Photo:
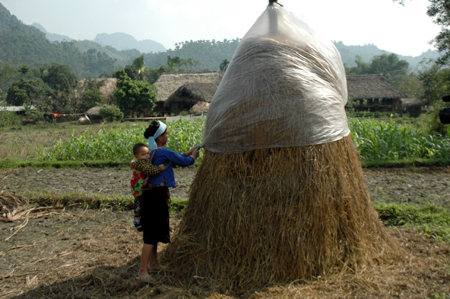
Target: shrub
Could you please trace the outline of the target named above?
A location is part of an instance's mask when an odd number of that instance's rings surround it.
[[[433,134],[437,133],[443,136],[448,135],[448,127],[440,122],[439,116],[439,112],[441,108],[445,107],[444,102],[440,100],[432,102],[432,105],[434,109],[426,113],[421,115],[418,119],[418,125],[425,133],[429,134]]]
[[[4,111],[0,111],[0,127],[6,127],[10,126],[19,125],[21,124],[21,117],[14,112]]]
[[[105,106],[100,109],[99,113],[105,120],[110,122],[115,121],[121,120],[122,119],[124,115],[123,112],[121,112],[118,106],[114,105],[108,105],[110,106]]]
[[[89,90],[82,93],[79,106],[80,111],[84,112],[88,110],[93,107],[101,105],[105,103],[105,99],[102,93],[97,89],[92,89],[94,90]]]

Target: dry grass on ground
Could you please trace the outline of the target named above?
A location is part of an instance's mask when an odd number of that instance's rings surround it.
[[[42,147],[50,146],[55,141],[61,138],[63,141],[67,141],[70,135],[74,134],[76,136],[88,129],[92,131],[97,131],[104,127],[110,128],[115,127],[129,128],[138,125],[135,123],[113,123],[107,124],[77,125],[76,122],[66,123],[52,125],[51,123],[41,127],[29,126],[31,127],[23,126],[7,130],[0,130],[0,138],[1,142],[0,151],[0,159],[12,158],[25,159],[37,159],[37,154],[36,149],[38,145]]]
[[[132,211],[123,212],[107,210],[69,209],[56,208],[43,210],[25,204],[19,208],[18,213],[35,208],[16,221],[3,223],[0,227],[0,262],[0,297],[5,298],[369,298],[373,297],[392,298],[434,298],[443,294],[450,294],[450,270],[449,266],[450,246],[425,237],[412,230],[388,230],[408,252],[402,262],[373,269],[363,269],[357,273],[345,272],[328,277],[318,277],[308,281],[300,280],[265,288],[235,292],[223,289],[219,281],[212,281],[202,277],[196,277],[196,283],[187,286],[173,279],[173,273],[161,271],[153,274],[154,282],[147,284],[136,279],[141,245],[141,235],[135,231],[131,223]],[[175,226],[179,221],[174,217],[171,223]]]

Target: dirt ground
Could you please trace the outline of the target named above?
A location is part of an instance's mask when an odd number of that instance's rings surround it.
[[[136,279],[143,236],[135,230],[132,224],[132,211],[94,210],[73,208],[38,210],[33,219],[21,219],[14,222],[0,223],[0,298],[235,298],[224,291],[217,292],[198,286],[171,286],[157,282],[170,280],[170,274],[163,271],[153,274],[156,282],[148,284]],[[313,281],[297,281],[285,286],[278,286],[252,292],[240,297],[265,298],[445,298],[450,298],[450,246],[425,237],[411,230],[389,230],[406,250],[405,262],[385,269],[365,270],[360,274],[333,280],[317,279]],[[23,170],[0,170],[0,192],[14,194],[25,188],[32,190],[49,190],[99,192],[109,194],[129,192],[130,171],[113,169],[47,170],[23,169]],[[364,170],[373,201],[423,203],[430,202],[448,206],[450,202],[450,168],[416,168],[412,169],[368,169]],[[172,193],[173,197],[186,198],[190,183],[195,175],[195,169],[175,170],[178,186]],[[170,222],[174,227],[179,220],[175,217]],[[158,251],[163,251],[165,246],[160,246]]]
[[[131,170],[86,168],[74,170],[66,169],[42,169],[0,170],[0,191],[13,194],[22,190],[27,189],[38,191],[51,190],[67,192],[68,191],[84,191],[92,193],[117,194],[130,194],[129,183],[131,176]],[[448,207],[450,203],[450,168],[438,167],[424,167],[422,168],[364,169],[364,171],[372,200],[376,201],[419,204],[428,203],[436,203]],[[177,188],[171,190],[171,196],[177,198],[188,198],[189,187],[196,173],[195,169],[175,169],[175,175],[177,183]]]

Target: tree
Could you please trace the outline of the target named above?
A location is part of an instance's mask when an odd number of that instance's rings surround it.
[[[51,95],[51,91],[44,83],[40,78],[36,78],[32,79],[22,78],[21,80],[15,81],[9,89],[8,89],[6,101],[7,103],[12,105],[19,106],[26,104],[36,104],[42,98],[47,98]]]
[[[121,112],[118,106],[114,105],[108,105],[110,106],[105,106],[100,109],[99,113],[105,120],[110,122],[115,121],[121,120],[122,119],[124,115],[123,112]]]
[[[68,65],[64,65],[56,63],[52,63],[48,69],[46,75],[44,71],[43,77],[43,81],[49,85],[53,89],[58,92],[68,93],[73,90],[76,86],[78,81],[76,76]]]
[[[408,62],[404,60],[400,60],[396,54],[384,54],[373,57],[369,69],[369,73],[373,74],[382,73],[388,76],[406,75],[409,66]]]
[[[419,117],[419,124],[423,130],[430,134],[437,133],[444,135],[447,133],[447,127],[440,122],[439,117],[439,112],[441,108],[445,107],[445,103],[441,100],[444,95],[450,94],[450,86],[448,83],[450,80],[450,70],[438,62],[429,61],[429,66],[426,70],[420,71],[418,77],[422,84],[423,88],[423,95],[422,93],[423,104],[432,105],[433,109],[424,114]]]
[[[175,68],[181,65],[181,60],[179,56],[175,57],[167,56],[167,60],[168,72],[175,72]]]
[[[7,89],[12,85],[10,84],[14,81],[14,77],[18,76],[17,75],[17,72],[13,65],[9,63],[3,63],[1,64],[0,65],[0,89],[0,93],[2,93],[2,91],[6,94]]]
[[[156,100],[156,88],[149,83],[135,80],[136,81],[131,80],[127,75],[124,70],[120,70],[115,74],[118,79],[117,84],[117,89],[114,95],[117,101],[119,107],[121,111],[128,115],[133,112],[140,112],[146,110],[151,111],[154,109]]]
[[[141,57],[135,58],[132,65],[134,70],[135,70],[139,79],[139,80],[143,81],[145,77],[145,72],[146,68],[144,65],[144,56],[142,55]]]
[[[29,69],[30,68],[26,65],[21,65],[19,68],[18,72],[22,74],[24,76],[28,73]]]
[[[92,89],[94,90],[88,90],[82,93],[79,101],[78,108],[81,112],[84,112],[88,110],[93,107],[105,104],[105,99],[102,93],[97,89]]]
[[[448,28],[450,25],[450,0],[429,0],[430,4],[427,9],[427,15],[431,17],[434,23],[441,26],[441,31],[434,39],[434,43],[436,47],[441,54],[442,55],[436,62],[440,64],[446,64],[450,58],[450,31]],[[405,0],[393,0],[394,2],[398,2],[403,5],[404,5]]]
[[[357,65],[356,67],[348,68],[346,68],[346,73],[349,74],[368,74],[369,72],[370,64],[363,61],[361,57],[362,56],[357,55],[355,58],[355,62]]]
[[[450,57],[450,31],[448,28],[450,24],[450,1],[446,0],[430,0],[431,4],[427,9],[427,13],[433,20],[433,22],[441,26],[441,32],[435,37],[434,41],[439,52],[443,53],[443,56],[437,61],[443,64],[447,62]]]
[[[374,56],[370,63],[363,62],[360,56],[356,56],[355,64],[356,63],[357,67],[347,68],[347,74],[385,74],[387,77],[392,76],[402,75],[406,75],[409,66],[408,62],[404,60],[400,60],[396,54],[381,54],[383,55]]]
[[[224,61],[223,59],[220,65],[220,70],[223,72],[225,72],[229,64],[229,63],[228,59],[224,59]]]

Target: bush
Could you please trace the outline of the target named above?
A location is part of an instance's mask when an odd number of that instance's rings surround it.
[[[439,112],[441,108],[445,107],[444,102],[440,100],[431,103],[434,109],[424,114],[420,115],[417,125],[424,131],[428,134],[435,134],[437,133],[443,136],[448,136],[448,132],[449,130],[448,126],[441,123],[439,117]]]
[[[105,99],[103,95],[98,89],[93,89],[95,90],[89,90],[82,93],[81,96],[79,106],[79,111],[84,112],[88,110],[93,107],[101,105],[105,103]]]
[[[181,111],[179,115],[182,116],[188,116],[189,114],[189,112],[187,111]]]
[[[21,124],[21,117],[14,112],[4,111],[0,111],[0,127],[6,127],[10,126],[19,125]]]
[[[115,121],[121,120],[122,119],[124,115],[123,112],[121,112],[118,106],[114,105],[108,105],[110,106],[105,106],[100,109],[99,113],[105,120],[110,122]]]

